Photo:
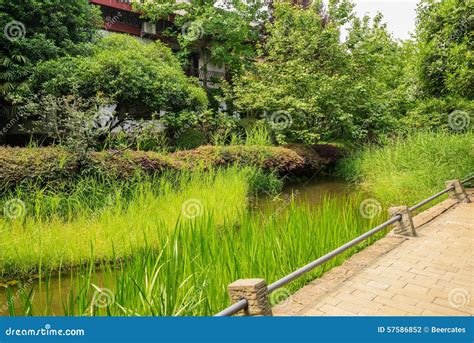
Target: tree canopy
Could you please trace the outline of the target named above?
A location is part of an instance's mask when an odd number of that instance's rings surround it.
[[[214,0],[195,0],[180,2],[173,0],[153,0],[145,2],[133,1],[133,7],[142,13],[143,17],[150,20],[155,20],[172,16],[174,27],[165,31],[163,34],[174,39],[180,44],[180,55],[186,55],[192,51],[198,51],[205,60],[203,68],[205,71],[209,62],[219,65],[225,65],[229,74],[239,73],[243,67],[255,57],[255,50],[254,45],[259,38],[261,31],[261,24],[263,19],[269,15],[262,11],[264,5],[262,0],[250,1],[237,0],[223,1],[219,2]]]
[[[320,2],[307,10],[287,4],[277,4],[273,14],[274,22],[267,25],[268,36],[262,47],[260,56],[251,69],[239,79],[232,91],[237,109],[253,116],[266,118],[272,121],[286,119],[287,123],[276,131],[282,141],[301,141],[309,143],[337,138],[356,139],[365,139],[382,130],[388,130],[395,118],[394,107],[390,100],[391,93],[400,83],[399,77],[401,62],[398,44],[391,38],[382,22],[381,17],[376,17],[371,26],[367,17],[363,21],[353,17],[347,2],[332,1],[327,9]],[[340,42],[341,24],[351,21],[347,42]]]
[[[474,93],[474,3],[468,0],[447,0],[443,1],[423,0],[418,4],[417,33],[417,39],[420,51],[418,60],[419,76],[423,91],[430,96],[455,96],[473,99]]]
[[[176,112],[205,108],[207,104],[206,93],[186,77],[172,51],[162,43],[158,41],[149,44],[145,44],[128,35],[112,34],[98,41],[90,54],[73,57],[70,56],[40,63],[34,68],[32,74],[27,81],[17,93],[17,102],[29,98],[35,94],[56,96],[73,95],[84,99],[91,98],[101,95],[121,105],[131,104],[146,106],[150,112],[162,110]]]
[[[0,26],[4,31],[0,38],[0,95],[5,96],[14,89],[15,85],[23,80],[29,73],[30,68],[38,62],[77,53],[82,49],[80,44],[90,42],[101,22],[100,11],[97,6],[91,6],[88,0],[77,0],[73,1],[51,0],[46,1],[34,0],[20,0],[14,1],[0,0]]]

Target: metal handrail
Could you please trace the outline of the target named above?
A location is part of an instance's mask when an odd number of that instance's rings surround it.
[[[368,238],[373,235],[392,224],[393,224],[401,219],[401,215],[396,215],[387,221],[383,223],[371,230],[361,235],[347,243],[312,262],[292,273],[273,283],[268,286],[268,292],[270,293],[296,279],[305,274],[329,260]]]
[[[462,184],[466,183],[474,179],[474,175],[473,175],[469,177],[464,180],[461,181]]]
[[[229,316],[234,314],[240,311],[245,309],[247,307],[248,303],[247,299],[242,299],[220,312],[215,315],[216,317],[225,316]]]
[[[331,259],[368,238],[374,235],[385,228],[401,220],[402,216],[398,214],[385,222],[334,250],[317,259],[301,268],[282,278],[271,284],[267,288],[269,293],[270,293],[282,287],[307,273]],[[215,315],[217,317],[226,316],[230,316],[239,312],[247,307],[248,303],[247,299],[242,299]],[[454,185],[443,190],[413,206],[408,209],[411,212],[419,208],[453,189]],[[473,179],[474,179],[474,175],[460,182],[463,184]]]
[[[428,203],[442,195],[448,192],[454,188],[454,186],[452,186],[428,198],[413,206],[409,208],[409,211],[412,212]]]

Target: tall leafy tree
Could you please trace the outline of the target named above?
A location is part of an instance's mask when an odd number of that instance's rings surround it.
[[[90,41],[101,21],[99,9],[95,6],[91,5],[88,0],[65,1],[61,0],[18,0],[14,1],[0,0],[0,27],[2,31],[0,38],[0,94],[3,98],[9,94],[16,85],[28,75],[31,67],[37,62],[77,53],[81,48],[78,44]]]
[[[412,127],[418,128],[425,127],[437,129],[446,129],[451,132],[466,129],[474,124],[474,51],[474,5],[473,1],[455,0],[436,1],[430,0],[423,0],[418,4],[417,16],[416,41],[406,45],[408,54],[405,59],[406,63],[404,75],[406,84],[411,84],[407,97],[413,100],[406,106],[407,112],[404,123]]]
[[[474,93],[474,2],[469,0],[446,0],[442,1],[428,0],[422,0],[418,6],[417,28],[416,32],[420,50],[418,62],[418,70],[422,88],[426,95],[433,96],[455,96],[473,99]]]
[[[310,143],[339,138],[364,140],[383,132],[392,121],[389,92],[398,85],[397,76],[400,71],[399,47],[387,32],[379,15],[370,26],[368,18],[361,21],[353,17],[351,3],[347,1],[330,1],[328,7],[324,7],[320,1],[306,9],[286,3],[275,5],[274,22],[267,25],[268,36],[261,49],[262,53],[249,71],[239,80],[233,90],[234,102],[238,109],[248,115],[266,118],[276,128],[275,133],[281,141],[299,141]],[[340,42],[341,26],[352,21],[347,42]]]
[[[202,68],[203,72],[207,73],[209,63],[226,66],[230,75],[239,74],[245,64],[250,62],[255,55],[254,43],[258,40],[261,30],[261,20],[267,16],[264,10],[264,4],[262,0],[249,1],[235,0],[216,1],[212,0],[192,0],[183,2],[174,0],[152,0],[144,2],[138,0],[133,2],[134,8],[139,11],[149,20],[157,20],[161,18],[173,18],[173,28],[166,30],[164,34],[179,42],[180,50],[179,54],[186,56],[193,51],[197,51],[204,60]],[[204,85],[207,89],[206,78],[204,77]]]

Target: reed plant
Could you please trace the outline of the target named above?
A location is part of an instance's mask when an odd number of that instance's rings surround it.
[[[232,167],[228,169],[186,172],[155,177],[138,176],[131,180],[121,181],[112,181],[107,178],[100,180],[96,178],[83,179],[72,185],[66,184],[43,187],[26,186],[17,188],[3,197],[0,205],[5,208],[4,215],[0,219],[0,279],[27,276],[38,272],[40,264],[48,270],[73,267],[82,264],[93,254],[95,261],[108,261],[114,258],[127,258],[133,255],[134,251],[145,246],[152,248],[158,246],[162,234],[173,231],[179,222],[191,222],[205,213],[212,214],[212,225],[219,226],[226,222],[235,222],[240,212],[244,211],[248,203],[249,185],[247,179],[252,178],[255,171],[249,168],[239,169]]]
[[[122,260],[115,258],[113,263],[103,263],[96,269],[84,265],[78,270],[73,270],[70,275],[63,274],[58,282],[67,283],[61,287],[47,278],[41,281],[43,290],[40,294],[38,289],[17,301],[17,314],[23,314],[26,307],[32,315],[104,315],[123,316],[150,315],[155,316],[212,315],[230,304],[225,287],[238,278],[264,278],[269,282],[273,282],[363,233],[384,219],[382,213],[368,220],[359,213],[360,196],[348,196],[340,198],[325,198],[321,207],[297,206],[292,201],[277,211],[256,215],[242,209],[237,218],[228,215],[217,225],[220,214],[206,206],[203,215],[193,220],[177,220],[173,228],[161,225],[157,217],[149,211],[145,214],[136,208],[126,214],[130,218],[123,226],[109,215],[99,224],[119,229],[122,246],[130,246],[133,258]],[[304,284],[344,261],[347,257],[380,237],[381,233],[375,237],[333,259],[297,281],[275,292],[269,299],[273,303],[282,300]],[[109,247],[115,256],[121,253],[117,239],[90,248],[90,258],[95,260],[99,253]],[[133,231],[135,226],[142,228],[133,236],[120,230],[124,227]],[[44,265],[40,272],[50,274],[48,268]]]
[[[366,147],[343,162],[340,167],[340,173],[350,180],[355,182],[365,191],[370,193],[381,202],[387,205],[412,205],[444,189],[445,181],[453,179],[462,179],[474,173],[474,132],[470,132],[454,134],[443,132],[436,132],[423,131],[411,133],[407,136],[389,139],[381,146],[370,145]],[[446,197],[441,197],[436,201],[442,201]]]

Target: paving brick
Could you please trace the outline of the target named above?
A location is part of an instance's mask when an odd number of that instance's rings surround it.
[[[385,304],[382,308],[377,311],[377,315],[380,316],[403,316],[407,315],[407,312],[390,306],[385,306]]]
[[[389,283],[379,282],[371,280],[372,281],[367,282],[367,286],[379,289],[386,290],[390,287],[390,285]]]
[[[419,316],[423,310],[423,309],[406,303],[404,302],[397,301],[393,299],[378,296],[372,301],[377,302],[378,302],[384,305],[392,307],[408,313],[418,314]]]
[[[446,316],[464,316],[468,313],[466,313],[457,309],[432,303],[424,302],[425,301],[420,301],[417,303],[417,307],[419,307],[425,310],[428,310],[437,312],[442,314]]]
[[[415,305],[418,301],[418,299],[407,296],[401,294],[397,294],[391,298],[393,300],[397,302],[403,303],[411,305]]]
[[[338,308],[349,311],[355,314],[357,314],[364,309],[363,305],[359,304],[357,304],[344,300],[337,305]]]
[[[321,307],[318,308],[319,311],[324,312],[325,315],[332,316],[354,316],[355,313],[345,310],[339,308],[331,305],[326,304]]]
[[[429,288],[423,287],[412,283],[408,283],[404,288],[404,291],[407,291],[416,295],[416,294],[421,293],[419,294],[424,294],[428,292]]]

